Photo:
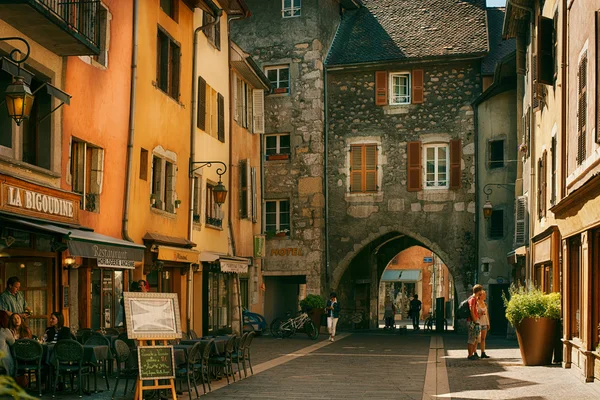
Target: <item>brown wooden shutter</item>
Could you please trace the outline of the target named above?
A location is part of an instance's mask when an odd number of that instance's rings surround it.
[[[539,99],[538,76],[537,74],[538,70],[538,58],[536,53],[532,57],[532,70],[531,68],[532,76],[532,105],[534,109],[539,107]]]
[[[457,189],[461,187],[461,160],[462,152],[461,139],[457,140],[450,140],[450,189]]]
[[[180,94],[180,85],[181,53],[180,48],[171,42],[172,63],[171,64],[171,87],[170,89],[171,95],[175,100],[179,100]]]
[[[225,135],[224,110],[225,112],[224,105],[224,98],[219,92],[217,96],[218,118],[218,140],[224,143],[225,141]]]
[[[214,26],[214,35],[215,33],[214,41],[215,47],[220,50],[221,48],[221,36],[220,17],[219,19]]]
[[[375,74],[375,104],[380,106],[388,104],[388,75],[386,71],[377,71]]]
[[[537,207],[538,219],[542,219],[542,208],[543,200],[542,202],[543,174],[543,168],[542,164],[543,162],[541,157],[538,161],[538,165],[537,190]]]
[[[600,81],[600,11],[596,11],[596,53],[597,57],[596,66],[596,78],[597,86]],[[597,143],[600,143],[600,90],[596,90],[596,137],[595,139]]]
[[[199,129],[206,130],[206,82],[203,78],[199,76],[198,79],[198,88],[197,117],[197,126]]]
[[[554,23],[553,19],[547,18],[540,15],[538,17],[537,54],[538,52],[537,72],[538,82],[543,84],[552,85],[554,84],[554,61],[553,52],[554,46],[553,39]]]
[[[424,70],[420,69],[416,69],[412,71],[412,104],[420,104],[424,102]]]
[[[543,151],[542,162],[542,216],[546,218],[547,204],[547,151]]]
[[[351,146],[350,153],[350,193],[363,192],[362,184],[363,180],[363,173],[362,152],[363,146]]]
[[[578,72],[578,127],[577,160],[577,164],[581,165],[586,158],[586,142],[587,120],[587,53],[584,53],[580,62]]]
[[[377,185],[377,145],[364,145],[364,181],[365,179],[364,190],[366,192],[377,192],[378,188]]]
[[[413,142],[408,142],[407,145],[408,172],[407,183],[407,191],[411,192],[418,191],[422,190],[422,146],[420,141],[415,141]]]

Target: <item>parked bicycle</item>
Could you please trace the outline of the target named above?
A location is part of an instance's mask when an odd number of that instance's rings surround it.
[[[425,319],[424,326],[426,331],[431,331],[435,329],[436,323],[436,318],[435,313],[430,311],[429,316]],[[445,332],[448,328],[447,321],[445,318],[443,321],[444,324],[444,328]]]
[[[298,331],[302,330],[313,340],[317,340],[319,333],[315,325],[306,312],[301,312],[297,317],[293,317],[288,313],[288,318],[277,318],[273,320],[270,326],[271,334],[275,337],[286,338],[292,336]]]

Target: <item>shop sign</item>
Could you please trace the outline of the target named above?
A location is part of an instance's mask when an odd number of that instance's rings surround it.
[[[247,273],[248,271],[248,263],[233,262],[221,259],[219,260],[221,272],[239,273]]]
[[[195,250],[184,249],[175,247],[159,246],[158,249],[158,254],[157,258],[160,260],[166,261],[188,263],[192,263],[197,264],[199,259],[199,252]]]
[[[9,184],[2,182],[2,201],[1,208],[13,211],[16,209],[23,211],[27,214],[43,215],[52,219],[60,219],[72,221],[77,221],[77,215],[78,205],[75,200],[66,199],[18,186]]]
[[[134,261],[130,260],[117,259],[103,258],[98,258],[97,263],[98,267],[112,268],[123,269],[135,269]]]
[[[265,235],[255,235],[254,238],[254,257],[257,258],[261,258],[265,257]]]
[[[271,256],[303,256],[303,253],[301,248],[281,248],[277,249],[271,249]]]

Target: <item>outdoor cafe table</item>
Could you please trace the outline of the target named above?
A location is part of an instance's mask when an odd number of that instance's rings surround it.
[[[101,361],[111,360],[112,356],[109,346],[105,345],[83,345],[84,352],[83,353],[83,358],[82,360],[83,364],[90,363],[96,364]],[[46,362],[46,364],[54,366],[56,361],[54,355],[54,343],[53,343],[43,345],[44,353],[44,358],[43,358]]]

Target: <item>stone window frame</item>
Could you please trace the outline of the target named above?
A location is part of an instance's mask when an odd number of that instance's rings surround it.
[[[291,89],[291,71],[290,64],[278,64],[276,65],[272,65],[264,67],[264,74],[268,77],[268,72],[273,70],[277,70],[277,77],[276,81],[272,81],[268,78],[271,83],[274,86],[270,94],[290,95]],[[280,78],[280,71],[285,69],[289,70],[288,71],[288,75],[287,86],[280,86],[281,81]],[[284,91],[280,89],[287,89]]]
[[[499,137],[497,138],[492,138],[487,140],[487,151],[488,155],[487,158],[487,165],[488,170],[496,170],[501,169],[506,167],[506,141],[504,137]],[[492,147],[493,143],[497,143],[498,142],[502,142],[502,160],[492,160]]]
[[[151,164],[150,204],[151,210],[158,212],[163,212],[169,215],[176,214],[175,200],[177,199],[176,193],[177,159],[176,153],[166,150],[159,146],[153,150]]]
[[[400,71],[394,72],[389,73],[389,94],[388,105],[408,105],[412,104],[412,76],[411,71]],[[394,96],[394,78],[398,77],[402,77],[405,76],[408,78],[407,91],[407,96]],[[394,97],[406,97],[406,102],[393,102]]]
[[[345,164],[346,177],[345,182],[345,200],[351,202],[360,202],[366,200],[368,201],[383,202],[383,167],[386,163],[386,159],[381,142],[381,137],[375,136],[368,136],[366,137],[362,137],[350,138],[346,140],[346,144],[345,151],[346,155]],[[350,170],[351,162],[350,158],[352,146],[361,145],[368,145],[366,144],[377,145],[377,191],[369,193],[359,192],[350,192],[351,177]]]
[[[301,15],[301,0],[282,0],[282,18],[289,18],[300,17]],[[290,6],[286,6],[286,2],[288,2]]]
[[[265,202],[265,209],[264,213],[265,217],[265,232],[264,232],[267,237],[280,236],[289,237],[291,230],[291,203],[290,199],[266,199]],[[268,209],[270,203],[275,203],[276,208],[274,213],[276,218],[275,226],[275,230],[269,230],[268,217],[267,217],[269,213]],[[284,201],[288,203],[288,208],[287,212],[288,216],[288,225],[286,226],[281,224],[281,215],[286,212],[281,210],[281,205]]]
[[[264,156],[267,161],[280,160],[286,160],[290,159],[291,155],[291,135],[288,133],[274,133],[270,134],[264,134]],[[268,154],[267,139],[272,137],[276,137],[276,153]],[[285,136],[289,137],[290,145],[287,152],[281,152],[281,137]]]
[[[423,170],[423,190],[450,190],[450,142],[429,142],[422,144]],[[438,164],[437,149],[445,146],[446,150],[446,186],[433,185],[435,186],[428,186],[427,173],[427,148],[436,148],[435,155],[436,153],[435,162],[435,170],[434,174],[435,178],[433,182],[438,183]]]
[[[103,184],[104,162],[104,149],[88,142],[71,136],[69,156],[69,179],[72,191],[81,195],[80,209],[96,213],[100,213],[100,196],[102,192]]]

